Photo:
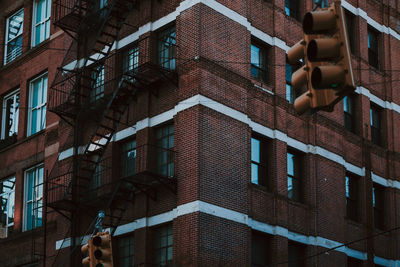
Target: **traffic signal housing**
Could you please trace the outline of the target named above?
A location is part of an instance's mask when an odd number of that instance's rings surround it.
[[[352,70],[349,43],[347,33],[344,13],[340,1],[335,1],[329,8],[325,8],[320,10],[306,13],[303,19],[303,39],[293,46],[288,52],[287,58],[289,63],[293,65],[298,63],[301,58],[304,58],[304,66],[292,74],[292,85],[295,89],[299,89],[307,84],[308,90],[295,100],[294,107],[297,113],[301,114],[310,109],[315,110],[319,110],[332,111],[335,104],[339,102],[343,97],[355,90],[354,76]]]
[[[85,267],[93,267],[93,261],[94,257],[93,252],[92,238],[91,237],[88,241],[88,243],[82,246],[81,249],[82,255],[83,253],[86,257],[82,259],[82,266]]]
[[[111,237],[109,233],[107,232],[98,232],[93,238],[92,236],[93,254],[93,267],[113,267],[113,261],[112,250]]]

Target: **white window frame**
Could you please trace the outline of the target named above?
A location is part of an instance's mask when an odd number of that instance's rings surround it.
[[[51,25],[50,21],[51,15],[51,0],[42,0],[46,2],[45,3],[42,7],[42,11],[41,13],[44,17],[39,21],[41,22],[36,23],[37,15],[37,5],[40,0],[34,0],[33,7],[32,32],[32,36],[31,45],[32,47],[36,46],[46,40],[50,37],[50,31]],[[40,32],[40,38],[38,43],[36,43],[36,29],[37,27],[41,27]],[[46,31],[46,25],[48,22],[48,31]],[[46,12],[48,8],[48,16],[46,16]]]
[[[28,136],[32,135],[46,128],[46,114],[47,96],[48,82],[48,78],[47,73],[45,73],[32,80],[30,83],[29,94],[28,120],[27,135]],[[44,100],[42,103],[38,103],[38,106],[34,107],[33,106],[33,84],[39,80],[41,80],[41,84],[39,92],[38,99],[41,100],[44,93]],[[37,113],[39,114],[36,123],[36,127],[37,131],[33,133],[32,132],[32,112],[34,109],[38,109],[42,111],[44,108],[44,116],[43,125],[39,125],[42,120],[42,112]],[[43,83],[44,80],[46,80],[46,83]]]
[[[36,209],[40,209],[35,206],[40,201],[42,201],[42,220],[43,218],[43,195],[44,185],[43,187],[44,179],[44,164],[40,164],[28,169],[24,173],[24,186],[23,219],[23,231],[28,231],[40,227],[43,223],[43,221],[41,225],[37,225],[37,221],[33,219],[33,215]],[[28,172],[35,172],[34,180],[32,184],[33,188],[32,189],[32,200],[27,200],[28,196],[28,189],[29,191],[28,184],[29,186],[28,179]],[[27,218],[27,204],[32,202],[32,218]],[[32,228],[28,229],[27,219],[32,219]],[[39,171],[42,168],[42,176],[40,182]],[[38,189],[37,191],[34,189]]]
[[[5,96],[3,100],[3,107],[2,124],[1,139],[5,139],[5,138],[10,136],[6,135],[6,120],[9,118],[6,118],[7,113],[6,110],[6,103],[8,99],[13,98],[14,105],[13,120],[14,121],[16,122],[14,126],[15,129],[13,129],[13,134],[17,134],[18,132],[19,109],[19,104],[18,106],[17,113],[15,108],[16,100],[17,95],[20,94],[20,89],[17,89]]]
[[[2,198],[6,198],[7,200],[7,205],[11,204],[9,203],[11,196],[14,198],[12,202],[13,207],[14,208],[15,206],[15,176],[10,176],[5,179],[1,180],[0,183],[2,183],[8,180],[14,179],[14,188],[7,192],[0,193],[0,197]],[[8,237],[8,229],[15,224],[12,221],[11,224],[8,220],[9,216],[8,215],[10,211],[10,206],[7,207],[6,222],[4,236],[2,237]],[[14,212],[14,209],[12,209],[11,213],[12,212]],[[13,218],[15,218],[15,216],[13,213]]]
[[[13,61],[18,57],[21,55],[16,56],[9,61],[7,62],[8,43],[9,43],[15,40],[21,36],[22,36],[23,32],[24,14],[24,9],[22,8],[13,14],[8,17],[7,16],[6,25],[6,31],[5,40],[4,59],[4,65],[5,65]],[[22,29],[21,33],[11,40],[6,40],[8,39],[9,29],[9,23],[10,19],[16,15],[22,11],[22,18],[23,16],[22,25]],[[22,46],[21,48],[21,53],[22,55]]]

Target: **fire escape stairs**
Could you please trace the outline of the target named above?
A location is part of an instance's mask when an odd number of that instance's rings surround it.
[[[101,70],[91,69],[92,77],[88,77],[84,75],[91,66],[101,65],[109,55],[123,25],[130,11],[137,7],[139,1],[119,0],[109,1],[105,7],[94,13],[87,13],[76,27],[68,29],[66,21],[60,20],[55,24],[67,31],[74,31],[73,35],[75,39],[72,42],[64,58],[62,65],[58,70],[55,78],[50,88],[50,92],[53,96],[54,101],[49,103],[49,110],[55,113],[72,125],[76,119],[80,109],[82,101],[84,102],[88,95],[87,92],[91,90],[90,86],[85,85],[81,80],[96,80]],[[96,35],[92,42],[88,46],[88,50],[84,52],[86,56],[78,60],[77,55],[79,48],[78,39],[84,38],[93,30],[97,31]],[[74,6],[68,15],[64,16],[67,18],[83,5],[83,7],[94,1],[88,1],[76,0]]]

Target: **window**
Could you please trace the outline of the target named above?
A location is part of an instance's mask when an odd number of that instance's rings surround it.
[[[347,267],[361,267],[363,266],[363,262],[360,260],[354,258],[348,257],[347,258]]]
[[[134,238],[133,234],[128,236],[118,238],[117,242],[118,246],[118,266],[123,267],[129,267],[134,266]]]
[[[14,223],[14,217],[15,195],[15,177],[10,177],[1,181],[0,182],[0,238],[4,238],[8,237],[11,232],[12,234]]]
[[[104,65],[102,65],[95,67],[91,72],[91,83],[90,100],[92,103],[104,97],[104,77],[105,79],[104,72]]]
[[[173,256],[173,241],[172,224],[168,224],[154,229],[153,252],[154,250],[154,265],[162,267],[168,266],[172,266]]]
[[[352,95],[348,96],[345,96],[343,100],[344,107],[343,105],[344,111],[344,127],[349,131],[355,133],[355,123],[354,104],[354,96]]]
[[[298,70],[301,66],[301,65],[292,66],[286,62],[286,99],[289,103],[294,104],[295,99],[300,96],[302,92],[301,91],[300,89],[295,89],[292,85],[292,74]]]
[[[372,194],[373,205],[374,213],[374,219],[375,227],[380,229],[384,229],[384,187],[376,183],[373,183]]]
[[[251,266],[254,267],[261,267],[268,266],[271,262],[270,257],[271,259],[271,238],[268,236],[264,234],[256,232],[252,232],[251,254]]]
[[[359,177],[351,174],[350,173],[346,173],[345,179],[345,183],[346,205],[346,217],[350,219],[355,221],[359,221],[358,207],[359,205],[359,196],[358,192],[359,188],[358,184],[359,182]]]
[[[304,267],[306,266],[305,261],[305,257],[307,256],[306,251],[306,246],[305,246],[301,244],[290,241],[288,243],[288,267]]]
[[[356,34],[355,29],[355,16],[351,13],[349,11],[345,11],[345,15],[347,30],[348,38],[349,42],[350,50],[352,54],[355,54],[356,47],[355,38]]]
[[[288,151],[287,154],[287,174],[288,194],[288,198],[297,201],[301,201],[301,157],[299,153],[292,151]]]
[[[122,146],[121,170],[121,176],[124,177],[128,177],[134,175],[136,172],[136,140],[135,140],[124,143]]]
[[[30,84],[30,94],[28,114],[29,118],[28,123],[28,136],[37,133],[45,128],[46,120],[46,113],[47,91],[47,86],[48,80],[47,73],[34,80]]]
[[[22,44],[23,22],[24,12],[22,8],[16,13],[8,18],[7,18],[6,23],[6,27],[5,50],[5,55],[4,64],[7,64],[12,61],[18,57],[22,54]]]
[[[314,2],[322,8],[328,7],[329,5],[327,0],[315,0]]]
[[[4,98],[3,104],[3,108],[2,139],[5,139],[12,136],[17,134],[18,128],[19,110],[20,94],[19,90],[17,90],[8,95]]]
[[[300,1],[298,0],[285,0],[285,11],[286,15],[295,18],[296,20],[300,20]]]
[[[158,46],[158,63],[163,67],[167,69],[174,70],[175,70],[175,64],[176,52],[175,48],[176,44],[176,32],[175,25],[174,27],[170,27],[159,33]]]
[[[123,73],[127,73],[127,72],[136,70],[138,68],[139,62],[139,49],[137,45],[135,45],[135,46],[125,51],[123,58]]]
[[[252,77],[266,83],[267,81],[268,83],[267,61],[267,47],[262,45],[257,42],[252,41],[251,48],[251,77]]]
[[[156,138],[157,160],[157,173],[158,173],[164,176],[170,177],[174,176],[174,156],[172,150],[174,146],[174,125],[170,124],[156,129]]]
[[[378,69],[380,68],[380,64],[379,45],[379,33],[375,30],[370,27],[368,27],[368,60],[370,65]]]
[[[371,105],[370,112],[371,136],[371,140],[374,144],[379,145],[381,145],[382,144],[381,139],[381,109],[373,105]]]
[[[35,0],[34,2],[33,15],[32,46],[35,46],[47,39],[49,38],[50,34],[50,28],[51,4],[51,0]]]
[[[30,230],[42,226],[43,188],[43,172],[44,170],[43,165],[40,165],[25,171],[25,179],[24,202],[24,223],[23,227],[24,231]]]
[[[268,173],[268,168],[267,164],[268,156],[268,146],[266,141],[258,136],[251,137],[251,183],[266,186],[268,185],[267,177]]]

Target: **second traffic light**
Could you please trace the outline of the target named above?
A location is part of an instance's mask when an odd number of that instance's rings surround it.
[[[289,64],[294,64],[304,57],[306,65],[292,75],[292,84],[297,90],[306,83],[309,89],[302,95],[295,100],[294,107],[297,113],[301,114],[310,109],[319,110],[332,111],[335,104],[355,89],[354,79],[352,70],[349,43],[347,34],[344,14],[340,1],[335,1],[330,7],[317,11],[306,13],[303,19],[303,33],[304,39],[299,42],[288,51],[288,58]]]
[[[113,267],[113,261],[112,250],[111,237],[109,233],[107,232],[99,232],[92,238],[93,250],[93,255],[94,257],[93,262],[93,266],[96,267]]]

